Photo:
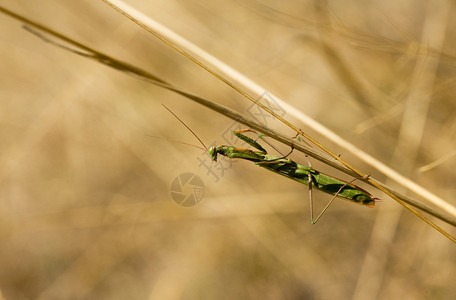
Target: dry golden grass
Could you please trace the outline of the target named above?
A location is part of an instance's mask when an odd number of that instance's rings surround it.
[[[170,299],[453,299],[456,295],[456,246],[384,195],[374,210],[341,201],[336,202],[317,225],[311,226],[308,220],[307,188],[242,161],[236,163],[216,182],[197,161],[204,156],[196,149],[148,137],[161,136],[196,144],[193,137],[160,105],[164,103],[185,120],[207,143],[224,143],[223,136],[233,122],[172,93],[50,45],[21,29],[18,22],[1,14],[1,58],[3,69],[1,82],[0,146],[0,297],[7,299]],[[423,1],[404,2],[384,1],[380,4],[339,1],[317,6],[310,2],[288,4],[215,1],[138,1],[130,3],[247,75],[371,155],[453,204],[456,161],[454,156],[456,128],[454,37],[456,26],[449,16],[456,12],[449,3],[429,4]],[[131,62],[188,91],[243,112],[251,111],[251,103],[105,5],[102,1],[47,1],[0,1],[1,5],[117,58]],[[193,208],[182,208],[172,201],[169,193],[172,180],[183,172],[193,172],[202,178],[206,187],[204,201]],[[377,178],[385,178],[352,155],[307,128],[302,128],[348,161]],[[268,125],[290,136],[295,134],[278,122],[269,120]],[[447,157],[431,170],[419,173],[418,168]],[[325,194],[313,194],[321,204],[330,199]],[[313,161],[313,166],[332,174],[332,170]],[[293,153],[293,159],[305,161],[303,155]],[[456,233],[450,225],[442,224],[448,232]]]

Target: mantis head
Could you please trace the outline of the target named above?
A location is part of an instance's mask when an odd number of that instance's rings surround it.
[[[216,147],[212,146],[213,147],[210,147],[208,151],[211,156],[212,160],[216,162],[217,160],[217,155],[218,153]]]

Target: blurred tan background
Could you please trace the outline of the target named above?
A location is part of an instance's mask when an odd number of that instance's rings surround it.
[[[0,299],[222,299],[456,299],[456,246],[384,195],[366,188],[382,199],[373,210],[337,200],[317,225],[310,225],[307,187],[259,168],[246,161],[237,161],[223,173],[212,166],[218,180],[201,165],[200,160],[207,159],[200,150],[150,137],[154,135],[197,145],[197,141],[160,104],[166,104],[208,143],[221,144],[234,122],[186,99],[46,43],[21,28],[20,23],[2,14],[0,18],[0,58],[2,70],[0,84]],[[455,7],[451,1],[287,1],[200,1],[130,0],[130,4],[242,72],[365,151],[455,205],[456,70]],[[100,1],[1,1],[1,5],[99,50],[143,68],[184,89],[247,114],[251,109],[250,103]],[[171,201],[170,188],[175,177],[187,171],[200,177],[204,184],[204,200],[192,208],[184,208]],[[363,171],[400,189],[371,167],[285,114],[291,121]],[[317,191],[313,194],[320,208],[330,197]],[[295,134],[271,119],[268,125],[291,136]],[[341,178],[348,178],[313,161],[313,166]],[[423,171],[422,167],[441,159],[434,168]],[[455,236],[453,226],[436,221]],[[292,153],[292,159],[305,162],[303,155]]]

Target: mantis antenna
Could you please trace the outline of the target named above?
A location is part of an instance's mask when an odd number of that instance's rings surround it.
[[[188,126],[175,114],[167,107],[163,104],[162,104],[165,109],[166,109],[182,124],[190,131],[203,146],[205,149],[206,151],[207,149],[207,148],[200,138],[199,138],[193,130]]]

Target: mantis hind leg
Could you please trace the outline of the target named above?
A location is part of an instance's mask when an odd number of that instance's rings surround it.
[[[310,209],[310,221],[312,225],[317,223],[318,221],[326,211],[333,202],[334,200],[345,187],[351,184],[355,181],[359,178],[355,178],[349,182],[346,183],[342,186],[341,186],[337,192],[326,205],[323,209],[315,219],[313,219],[313,209],[312,188],[312,177],[309,173],[309,197],[310,205],[309,203]],[[366,178],[370,176],[368,174],[368,176]]]

